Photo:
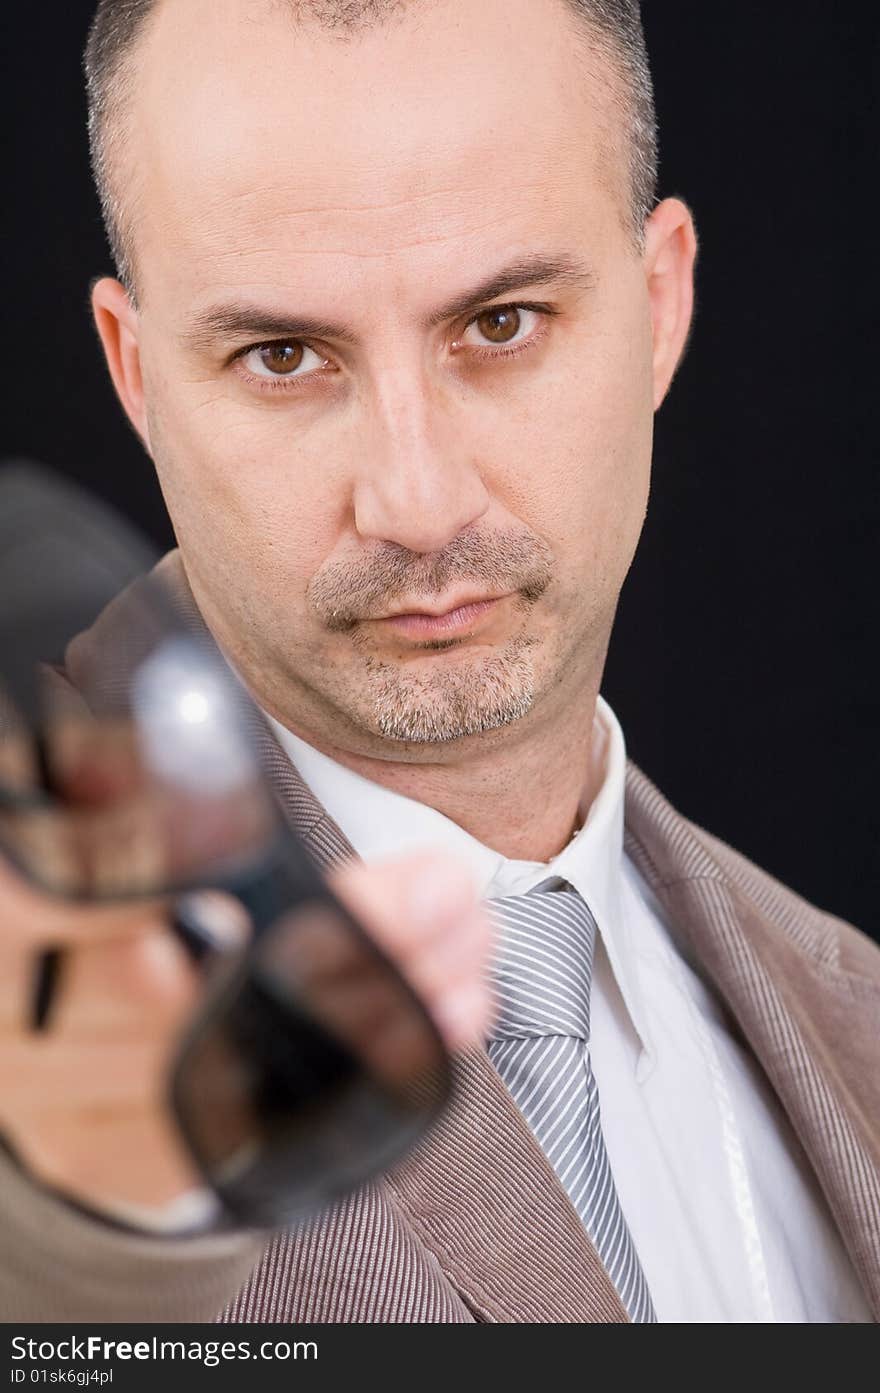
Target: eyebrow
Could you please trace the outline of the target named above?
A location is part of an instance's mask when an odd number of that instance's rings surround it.
[[[181,335],[183,342],[192,349],[205,350],[219,341],[242,337],[255,340],[290,339],[332,339],[351,344],[358,343],[358,335],[346,324],[293,314],[285,314],[243,301],[229,301],[200,311]],[[587,264],[568,254],[552,255],[532,254],[517,258],[469,289],[433,310],[422,320],[422,328],[433,328],[447,320],[457,318],[502,295],[537,285],[569,286],[586,290],[593,289],[598,280]]]

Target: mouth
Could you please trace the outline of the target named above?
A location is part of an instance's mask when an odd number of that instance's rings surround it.
[[[469,600],[451,607],[433,609],[419,608],[398,611],[373,621],[383,626],[391,628],[396,632],[414,637],[424,638],[438,635],[448,635],[469,631],[489,617],[507,596],[502,595],[485,599]]]

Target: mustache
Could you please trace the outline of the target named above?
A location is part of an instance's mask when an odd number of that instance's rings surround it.
[[[339,561],[327,565],[314,575],[307,589],[308,602],[324,626],[332,632],[347,632],[361,622],[386,614],[389,606],[409,595],[428,601],[439,598],[452,582],[466,581],[491,592],[519,592],[528,603],[533,603],[545,592],[553,577],[555,555],[547,543],[532,534],[505,531],[479,535],[462,532],[441,553],[417,554],[394,543],[385,543],[368,557],[353,563]]]

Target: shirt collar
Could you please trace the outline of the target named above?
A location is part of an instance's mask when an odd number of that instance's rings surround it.
[[[648,1048],[646,1017],[634,953],[622,901],[622,873],[626,753],[623,732],[609,704],[598,697],[591,746],[591,762],[580,812],[588,814],[577,834],[552,861],[539,863],[507,858],[483,844],[437,809],[388,789],[337,763],[268,716],[272,729],[301,776],[363,860],[369,862],[442,845],[470,867],[480,895],[485,898],[524,893],[548,877],[559,876],[570,882],[585,899],[595,918],[626,1009],[643,1048]],[[598,789],[587,811],[584,807],[590,787]]]

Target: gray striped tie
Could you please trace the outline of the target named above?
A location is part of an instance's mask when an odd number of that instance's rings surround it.
[[[498,1012],[489,1046],[490,1058],[563,1184],[633,1322],[657,1321],[650,1294],[617,1194],[601,1130],[598,1089],[589,1059],[590,994],[597,923],[581,895],[566,882],[554,877],[525,894],[485,901],[497,933],[492,982]]]

